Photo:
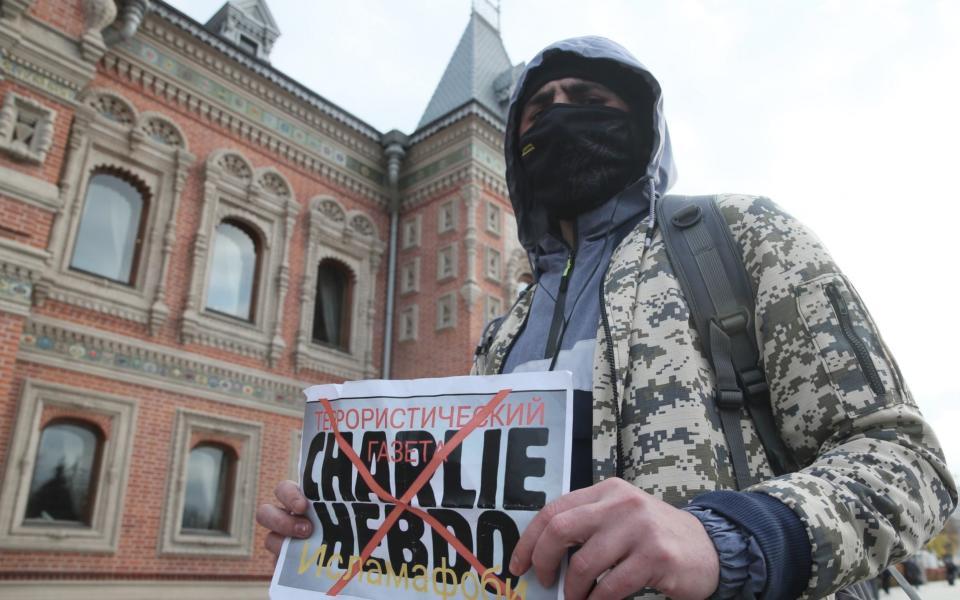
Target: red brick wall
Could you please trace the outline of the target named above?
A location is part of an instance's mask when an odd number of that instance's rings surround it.
[[[150,341],[179,347],[179,318],[185,308],[193,265],[193,244],[204,208],[203,189],[205,161],[212,152],[224,148],[231,148],[244,154],[256,168],[269,165],[278,169],[290,182],[296,198],[302,207],[290,240],[290,285],[284,302],[284,318],[281,329],[287,350],[283,360],[273,371],[294,377],[292,356],[300,321],[300,310],[311,310],[300,306],[301,284],[305,266],[308,201],[317,195],[328,194],[337,198],[347,210],[359,209],[371,217],[381,236],[385,236],[389,228],[386,214],[371,202],[265,150],[176,105],[155,98],[143,89],[134,88],[106,74],[100,74],[91,85],[114,89],[133,103],[138,111],[156,111],[171,119],[183,129],[189,151],[197,158],[189,169],[181,196],[177,217],[177,243],[169,264],[166,300],[172,312],[166,328]],[[149,337],[144,326],[118,319],[112,319],[96,312],[56,303],[48,303],[37,313],[78,322],[126,335],[145,339]],[[187,347],[189,351],[255,368],[270,369],[265,362],[200,345]],[[376,288],[375,309],[380,315],[385,304],[386,260],[380,266]],[[382,343],[382,321],[375,322],[374,348],[375,364],[379,366]],[[36,246],[46,247],[50,241],[38,234],[29,239]],[[29,212],[29,208],[17,202],[8,212]],[[32,217],[11,217],[11,222],[31,221]],[[4,215],[5,205],[0,201],[0,216]],[[34,229],[42,229],[38,218]]]
[[[40,418],[39,428],[42,429],[55,420],[75,420],[87,422],[96,426],[107,440],[110,438],[112,429],[112,419],[105,415],[94,412],[86,412],[73,407],[69,407],[52,405],[45,405]]]
[[[468,256],[463,240],[467,224],[466,206],[462,199],[462,186],[445,192],[402,215],[401,221],[421,215],[421,246],[399,251],[398,268],[415,257],[420,257],[420,287],[417,293],[397,295],[397,331],[399,331],[399,315],[403,309],[413,304],[418,304],[419,321],[418,338],[413,341],[398,342],[395,351],[395,365],[392,376],[399,378],[446,376],[467,374],[472,365],[473,351],[486,319],[484,295],[488,293],[503,296],[499,284],[485,279],[484,245],[493,245],[503,253],[503,239],[486,233],[486,193],[476,207],[477,242],[475,261],[476,280],[483,291],[471,312],[460,290],[466,279]],[[458,270],[456,278],[437,282],[437,251],[452,243],[457,245]],[[456,328],[436,330],[437,309],[436,298],[454,292],[457,302]],[[438,233],[439,206],[453,198],[458,203],[457,228],[453,232]],[[508,212],[503,218],[511,218]]]
[[[52,212],[0,195],[0,237],[38,248],[46,248],[53,218]]]
[[[143,325],[54,301],[32,308],[35,316],[48,317],[233,363],[239,368],[259,369],[310,383],[335,381],[329,373],[295,372],[292,359],[302,312],[313,308],[299,304],[304,273],[317,267],[306,263],[308,201],[318,195],[332,195],[348,210],[361,210],[373,220],[382,241],[388,236],[388,213],[369,200],[231,132],[182,106],[101,69],[89,86],[113,89],[141,111],[157,111],[176,123],[184,133],[189,151],[197,158],[187,172],[176,219],[177,241],[168,267],[165,299],[172,314],[164,328],[154,337]],[[18,360],[17,351],[25,318],[0,312],[0,470],[10,458],[11,430],[25,379],[32,378],[137,399],[139,407],[133,442],[130,473],[123,509],[119,547],[115,554],[36,552],[0,552],[0,578],[38,574],[48,577],[76,575],[116,578],[169,577],[227,579],[267,578],[272,571],[272,557],[262,547],[265,531],[256,528],[253,559],[159,556],[157,550],[169,476],[175,413],[179,407],[263,424],[257,503],[272,501],[272,489],[289,471],[291,430],[299,429],[300,419]],[[255,168],[268,165],[277,168],[290,182],[301,210],[290,239],[289,288],[283,302],[281,332],[287,351],[275,369],[266,362],[203,346],[180,344],[179,329],[192,275],[194,241],[203,211],[204,164],[210,153],[223,148],[235,149],[248,158]],[[462,374],[468,372],[472,350],[485,320],[483,295],[470,313],[460,292],[467,269],[467,256],[463,241],[467,218],[459,189],[450,189],[407,215],[422,214],[421,247],[400,252],[398,266],[413,256],[421,256],[420,292],[397,298],[397,313],[412,302],[419,303],[419,341],[394,345],[394,378]],[[9,81],[0,81],[0,94],[11,88],[58,110],[53,146],[44,164],[36,166],[10,160],[0,153],[0,164],[59,185],[73,110]],[[40,248],[49,248],[52,213],[0,196],[0,236]],[[81,0],[37,0],[30,13],[76,38],[84,32]],[[375,318],[372,352],[378,369],[382,352],[387,260],[385,255],[376,276]],[[485,204],[477,205],[477,279],[485,293],[501,293],[499,285],[484,278],[483,244],[502,244],[503,240],[485,233]],[[455,241],[458,246],[458,274],[454,280],[436,282],[436,249]],[[458,304],[457,327],[436,332],[436,297],[453,291]],[[457,198],[459,212],[456,232],[437,235],[437,206],[449,198]]]
[[[56,117],[54,121],[54,134],[51,147],[47,154],[45,161],[40,165],[34,163],[20,161],[12,158],[7,154],[0,152],[0,165],[46,181],[56,183],[62,168],[69,133],[74,111],[71,107],[52,98],[38,93],[27,87],[8,79],[0,81],[0,99],[9,91],[13,91],[19,95],[37,102],[46,107],[56,111]]]
[[[5,400],[13,388],[15,361],[24,322],[24,317],[0,311],[0,405],[6,405]],[[5,451],[9,424],[4,417],[4,411],[0,408],[0,451]]]
[[[165,392],[156,389],[18,361],[15,376],[0,404],[0,438],[5,449],[9,442],[9,426],[25,378],[61,383],[68,381],[81,389],[103,392],[137,400],[138,408],[127,488],[122,514],[121,534],[117,553],[99,554],[16,551],[0,551],[0,579],[14,575],[20,577],[39,572],[52,574],[74,573],[89,577],[105,573],[112,578],[141,577],[152,574],[190,576],[218,579],[246,578],[250,576],[268,577],[272,572],[273,558],[262,546],[266,531],[256,527],[253,559],[160,556],[157,551],[164,505],[171,471],[170,462],[176,410],[181,407],[204,413],[263,424],[256,504],[273,501],[273,489],[278,481],[287,478],[290,458],[290,431],[299,427],[301,419]],[[4,343],[0,352],[12,346]],[[0,313],[0,325],[5,314]]]
[[[82,0],[37,0],[28,12],[31,15],[74,38],[80,38],[85,31],[85,21]]]

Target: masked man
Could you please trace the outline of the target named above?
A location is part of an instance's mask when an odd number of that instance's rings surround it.
[[[562,558],[574,547],[564,584],[566,598],[616,599],[636,594],[662,594],[678,600],[823,597],[871,576],[920,549],[940,528],[956,503],[956,491],[935,436],[921,415],[859,298],[816,237],[766,198],[722,195],[716,200],[739,248],[756,297],[756,333],[779,435],[802,468],[775,478],[750,417],[741,420],[752,479],[762,482],[737,491],[728,445],[715,407],[716,379],[666,251],[654,208],[676,177],[658,83],[623,47],[602,38],[588,37],[557,42],[532,60],[518,82],[509,113],[505,146],[508,182],[521,242],[531,255],[536,281],[481,345],[474,372],[484,374],[562,369],[574,372],[575,400],[572,492],[543,508],[516,545],[509,570],[518,575],[532,568],[544,585],[555,581]],[[276,552],[283,535],[307,535],[309,523],[287,513],[304,513],[308,503],[290,481],[276,490],[286,509],[262,505],[257,519],[272,531],[266,545]],[[857,316],[857,336],[868,341],[856,360],[832,310],[830,293],[837,293]]]

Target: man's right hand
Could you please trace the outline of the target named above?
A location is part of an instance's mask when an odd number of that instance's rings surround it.
[[[311,505],[294,481],[287,480],[279,483],[274,490],[275,495],[282,505],[278,506],[271,504],[261,504],[256,511],[256,522],[270,531],[265,540],[264,546],[276,556],[279,556],[283,539],[287,537],[304,538],[309,537],[312,531],[312,525],[309,520],[299,515],[304,515]]]

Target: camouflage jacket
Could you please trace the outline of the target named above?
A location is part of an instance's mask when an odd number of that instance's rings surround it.
[[[770,390],[773,409],[783,440],[803,468],[775,478],[747,413],[741,422],[752,469],[759,482],[748,490],[773,495],[795,511],[805,525],[812,548],[812,572],[804,598],[820,598],[854,582],[866,579],[917,551],[938,532],[956,503],[956,490],[934,432],[923,419],[897,367],[860,298],[819,241],[810,231],[766,198],[729,195],[717,200],[739,246],[756,295],[756,333]],[[728,451],[714,403],[715,380],[679,284],[672,271],[661,234],[645,219],[624,239],[613,254],[604,279],[603,302],[609,328],[598,323],[593,380],[593,468],[595,481],[618,476],[678,507],[704,492],[736,488]],[[510,311],[475,370],[479,374],[497,373],[527,317],[535,286]],[[869,360],[859,361],[841,326],[828,294],[838,294],[848,308],[856,334],[869,352]],[[617,464],[616,444],[620,444],[623,465]]]

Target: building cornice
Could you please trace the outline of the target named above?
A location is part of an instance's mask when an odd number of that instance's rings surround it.
[[[427,138],[442,129],[468,116],[475,115],[502,133],[506,132],[505,125],[501,118],[476,101],[471,100],[420,128],[411,135],[410,144],[415,144]]]
[[[485,189],[504,197],[508,195],[507,187],[502,175],[494,172],[481,161],[470,158],[454,169],[443,172],[404,194],[402,201],[402,210],[407,211],[423,204],[431,199],[458,188],[467,183],[478,183]]]
[[[24,326],[17,359],[100,376],[196,397],[294,416],[302,414],[302,389],[306,386],[303,382],[171,347],[165,346],[48,317],[32,315]]]
[[[468,138],[480,139],[488,144],[498,156],[502,155],[503,149],[503,132],[493,127],[488,122],[475,117],[458,121],[440,130],[409,147],[404,166],[404,176],[417,170],[434,157],[444,154],[461,140]]]
[[[254,58],[204,28],[203,25],[164,3],[156,0],[151,6],[151,15],[156,15],[186,32],[192,37],[224,54],[252,72],[268,80],[333,119],[350,127],[378,144],[382,135],[378,130],[307,88],[263,61]],[[145,26],[149,27],[149,16]]]
[[[332,144],[318,142],[316,151],[306,150],[302,144],[296,142],[297,135],[268,130],[266,126],[253,123],[247,116],[213,102],[204,93],[176,80],[168,73],[162,73],[133,56],[112,51],[105,56],[102,63],[106,69],[131,82],[139,85],[166,99],[258,145],[330,180],[334,183],[371,200],[380,206],[385,206],[387,201],[382,184],[383,174],[350,156]]]

